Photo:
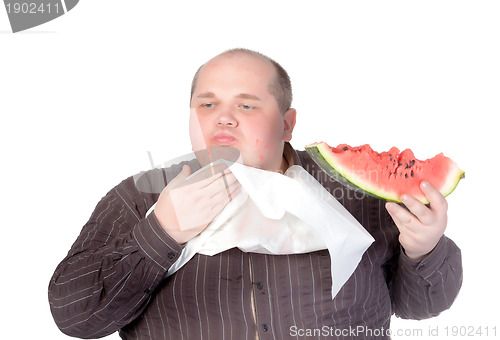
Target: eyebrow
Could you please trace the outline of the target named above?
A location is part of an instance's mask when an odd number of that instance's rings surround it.
[[[215,94],[211,92],[205,92],[207,93],[202,93],[197,96],[197,98],[214,98],[215,96]]]
[[[237,94],[236,98],[245,99],[255,100],[260,101],[260,98],[256,96],[251,94],[242,93],[238,95]]]
[[[255,100],[260,101],[260,98],[257,96],[250,94],[244,93],[242,93],[235,96],[236,98],[245,99]],[[201,94],[197,95],[197,98],[214,98],[216,97],[214,93],[212,92],[206,92],[204,93],[199,93]]]

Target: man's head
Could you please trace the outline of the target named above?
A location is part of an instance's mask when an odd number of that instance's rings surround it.
[[[259,53],[242,49],[237,49],[222,53],[204,64],[197,72],[193,81],[191,97],[190,134],[194,151],[207,149],[211,146],[226,146],[235,148],[240,151],[244,164],[267,170],[286,170],[286,162],[282,159],[284,143],[292,138],[296,112],[291,107],[291,87],[288,75],[277,63]]]

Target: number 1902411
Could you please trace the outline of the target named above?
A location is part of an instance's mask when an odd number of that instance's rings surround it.
[[[496,337],[497,335],[497,326],[488,327],[490,326],[444,326],[444,335],[453,337],[457,336],[466,337],[491,337],[489,336]]]
[[[11,13],[18,14],[40,14],[47,13],[49,14],[54,13],[59,13],[63,11],[63,10],[58,3],[42,3],[40,4],[36,3],[20,2],[15,3],[7,3],[6,6],[7,11],[10,15]]]

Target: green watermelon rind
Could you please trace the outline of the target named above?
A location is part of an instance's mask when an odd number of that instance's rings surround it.
[[[323,143],[314,143],[305,147],[307,152],[320,168],[336,181],[353,190],[370,196],[400,203],[402,202],[398,197],[390,193],[374,191],[369,190],[370,184],[368,183],[362,183],[356,184],[357,180],[351,178],[340,168],[335,164],[326,158],[320,148],[327,148],[328,146]],[[457,186],[460,180],[465,177],[465,173],[455,164],[453,171],[450,171],[445,181],[446,184],[439,190],[445,197],[452,193]],[[430,204],[423,194],[421,197],[415,197],[425,204]],[[325,149],[324,153],[328,154],[329,150]],[[361,184],[364,188],[360,187]]]
[[[447,179],[446,179],[445,183],[449,184],[445,186],[440,190],[443,196],[445,197],[452,193],[458,185],[459,181],[464,178],[465,178],[465,172],[456,166],[454,172],[450,172]]]
[[[401,202],[396,199],[369,191],[362,188],[354,183],[342,172],[337,170],[335,165],[331,163],[325,158],[317,145],[313,145],[311,146],[306,146],[305,149],[318,166],[328,175],[335,180],[341,184],[352,190],[356,191],[362,194],[377,198],[398,202]]]

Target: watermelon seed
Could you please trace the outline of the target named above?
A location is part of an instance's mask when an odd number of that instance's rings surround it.
[[[410,175],[412,177],[414,177],[414,173],[412,169]]]
[[[410,167],[408,163],[405,163],[405,169],[408,169]]]
[[[405,178],[408,178],[408,174],[405,174]]]
[[[345,146],[344,148],[343,146],[343,151],[347,151],[348,149],[349,148]]]

